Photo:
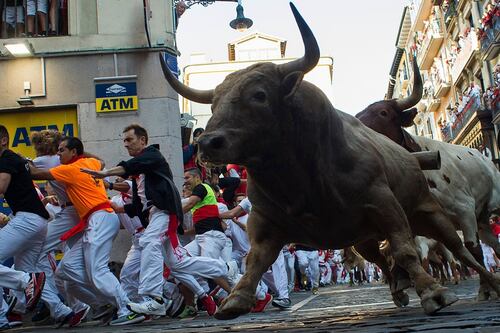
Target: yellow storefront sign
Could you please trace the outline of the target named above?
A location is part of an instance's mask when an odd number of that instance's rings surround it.
[[[103,98],[96,98],[96,112],[104,112],[125,111],[133,111],[138,109],[138,100],[137,96],[121,96],[123,97]]]
[[[35,152],[30,139],[31,132],[47,129],[52,129],[57,130],[68,136],[78,136],[77,115],[76,109],[61,109],[59,110],[42,110],[20,111],[4,113],[0,113],[0,124],[4,125],[8,130],[10,138],[10,149],[26,157],[35,158]]]

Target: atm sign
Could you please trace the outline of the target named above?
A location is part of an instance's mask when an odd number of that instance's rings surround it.
[[[138,102],[136,82],[121,82],[119,83],[100,83],[95,85],[96,93],[96,112],[100,113],[122,111],[134,111],[138,110]]]

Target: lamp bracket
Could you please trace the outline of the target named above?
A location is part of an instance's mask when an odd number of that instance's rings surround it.
[[[188,9],[192,7],[194,5],[199,4],[205,7],[214,3],[217,1],[233,2],[237,2],[237,0],[174,0],[174,6],[178,4],[180,2],[184,2],[185,6],[186,4],[186,9]]]

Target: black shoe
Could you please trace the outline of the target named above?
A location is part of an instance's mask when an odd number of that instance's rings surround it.
[[[51,320],[50,311],[49,309],[44,302],[39,302],[35,308],[34,313],[31,319],[34,325],[42,325],[46,324]]]

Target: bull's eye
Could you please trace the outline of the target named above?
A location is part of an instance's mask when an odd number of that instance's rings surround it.
[[[388,115],[387,111],[383,110],[380,112],[380,114],[381,116],[386,117]]]
[[[257,101],[262,103],[266,101],[267,97],[265,93],[266,92],[260,91],[256,91],[258,92],[254,93],[253,98],[254,99]]]

